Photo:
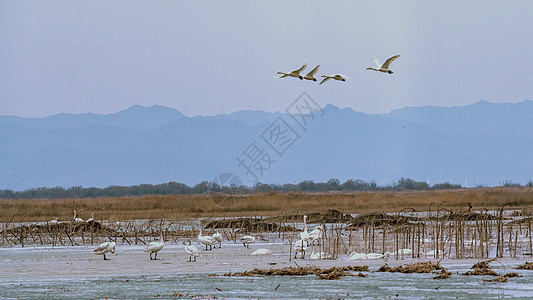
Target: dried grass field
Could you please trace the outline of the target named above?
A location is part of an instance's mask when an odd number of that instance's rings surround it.
[[[0,222],[4,223],[13,220],[20,222],[41,222],[56,218],[60,220],[72,220],[73,210],[77,210],[79,216],[85,220],[95,213],[95,219],[113,221],[143,219],[161,219],[186,220],[201,217],[276,216],[291,214],[301,214],[332,209],[351,214],[382,213],[392,213],[409,207],[417,211],[427,211],[438,205],[453,210],[470,205],[477,210],[493,210],[506,204],[506,209],[513,208],[522,210],[527,214],[533,210],[533,188],[488,188],[424,191],[327,193],[312,194],[306,193],[268,193],[245,195],[149,195],[139,197],[131,197],[80,199],[0,200]]]

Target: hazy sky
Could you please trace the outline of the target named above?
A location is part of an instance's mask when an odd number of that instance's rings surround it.
[[[187,115],[210,115],[247,109],[282,111],[304,90],[322,105],[329,103],[363,112],[380,113],[407,106],[435,105],[440,106],[464,105],[484,99],[493,102],[517,102],[532,98],[533,1],[339,1],[101,1],[8,1],[0,0],[0,114],[39,117],[60,113],[114,113],[135,104],[146,106],[158,104],[175,108]],[[273,79],[277,71],[288,71],[299,68],[306,61],[309,71],[318,63],[323,64],[317,75],[339,73],[348,75],[351,79],[346,82],[329,81],[323,85],[293,78]],[[390,75],[366,70],[376,57],[382,61],[395,54],[402,54],[390,67],[396,74]]]

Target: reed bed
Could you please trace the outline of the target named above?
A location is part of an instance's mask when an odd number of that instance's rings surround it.
[[[227,195],[152,195],[137,197],[98,198],[39,200],[32,199],[0,200],[0,222],[8,222],[15,214],[20,219],[27,222],[46,221],[57,217],[61,220],[71,220],[72,210],[77,210],[81,216],[94,212],[99,218],[112,221],[142,219],[187,219],[199,217],[221,216],[244,216],[298,214],[333,209],[347,213],[394,212],[408,206],[418,211],[427,210],[429,203],[445,203],[448,208],[457,208],[469,203],[473,206],[492,210],[512,201],[526,213],[533,211],[533,188],[525,187],[517,188],[499,187],[497,188],[487,188],[450,190],[390,192],[391,191],[373,192],[332,193],[311,194],[307,193],[278,193],[274,192],[246,195],[235,195],[235,204],[230,207],[222,207],[218,205]]]
[[[306,267],[288,267],[280,269],[262,269],[256,268],[250,271],[231,273],[227,273],[222,276],[231,277],[244,277],[267,276],[301,276],[316,275],[320,279],[324,279],[328,280],[337,279],[344,276],[349,276],[366,277],[366,275],[362,274],[363,271],[368,272],[369,270],[368,266],[355,266],[333,267],[324,269],[314,266],[308,266]],[[359,272],[359,274],[347,273],[349,272]],[[214,276],[218,276],[215,273]]]
[[[531,256],[533,252],[532,225],[531,218],[524,217],[524,212],[529,212],[533,201],[533,188],[490,188],[462,190],[410,192],[364,192],[348,194],[335,194],[271,193],[243,196],[231,207],[219,207],[213,199],[225,195],[165,196],[152,196],[117,198],[43,200],[0,200],[0,247],[35,245],[92,245],[109,240],[128,245],[143,245],[158,238],[161,231],[166,241],[177,243],[186,238],[195,239],[201,226],[206,234],[213,234],[215,230],[222,231],[226,239],[235,242],[244,234],[254,234],[259,241],[293,243],[299,239],[299,232],[302,228],[303,214],[307,214],[312,227],[320,225],[324,228],[323,235],[306,248],[307,255],[318,252],[320,259],[335,259],[353,252],[391,255],[393,259],[419,258],[450,259]],[[75,223],[71,214],[75,209],[82,218],[93,212],[97,220],[91,222]],[[61,220],[56,225],[49,221],[56,216]],[[288,260],[294,259],[292,246],[288,254]],[[510,219],[512,215],[520,215],[519,219]]]

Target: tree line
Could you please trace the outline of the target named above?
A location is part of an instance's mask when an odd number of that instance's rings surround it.
[[[402,177],[390,185],[377,185],[375,181],[348,180],[343,183],[337,179],[331,179],[325,182],[316,182],[309,180],[294,184],[289,183],[281,184],[256,183],[252,186],[221,186],[212,182],[204,181],[193,186],[188,186],[182,183],[172,182],[157,184],[145,184],[129,186],[111,186],[103,188],[74,186],[69,188],[59,187],[42,187],[18,191],[6,189],[0,191],[0,198],[7,199],[40,199],[73,198],[117,197],[128,196],[139,196],[151,194],[159,195],[180,194],[204,194],[209,193],[244,194],[259,193],[272,191],[283,192],[292,192],[296,191],[309,192],[354,191],[377,191],[388,190],[393,191],[420,190],[458,189],[463,188],[460,184],[444,183],[437,183],[431,186],[426,182]],[[520,187],[522,185],[505,182],[502,186]],[[526,186],[533,186],[533,182],[531,180]]]

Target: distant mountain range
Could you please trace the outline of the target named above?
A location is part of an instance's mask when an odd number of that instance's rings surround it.
[[[0,115],[0,189],[22,190],[37,187],[70,186],[99,187],[118,185],[154,184],[172,181],[193,185],[203,181],[211,181],[219,174],[227,172],[234,173],[248,186],[257,181],[271,183],[295,183],[305,180],[326,181],[332,178],[375,181],[379,184],[391,184],[402,176],[433,183],[448,182],[470,185],[497,185],[507,181],[526,183],[533,178],[533,102],[528,100],[515,104],[495,104],[484,101],[460,107],[408,107],[385,114],[366,114],[328,104],[323,110],[301,115],[255,111],[242,111],[224,115],[187,117],[175,109],[161,106],[144,107],[134,106],[114,114],[60,114],[43,118],[26,118]]]

